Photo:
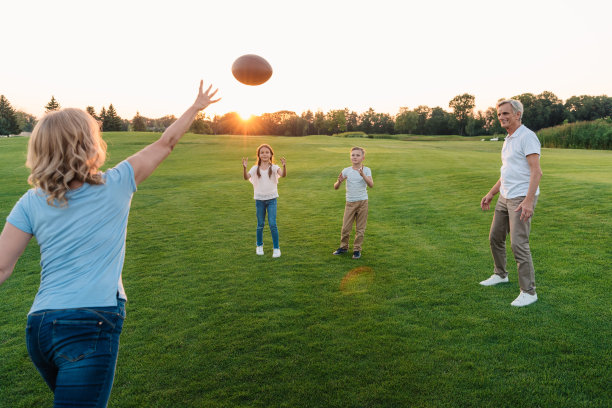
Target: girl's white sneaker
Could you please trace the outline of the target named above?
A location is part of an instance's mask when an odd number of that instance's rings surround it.
[[[264,253],[263,246],[257,246],[256,249],[256,254],[259,255],[264,255]]]
[[[273,248],[273,258],[277,258],[281,256],[281,252],[279,248],[275,248],[274,250]]]

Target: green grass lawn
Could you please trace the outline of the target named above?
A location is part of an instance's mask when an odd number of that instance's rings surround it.
[[[110,407],[611,407],[611,365],[612,151],[543,149],[541,192],[532,225],[531,243],[539,302],[523,309],[509,306],[519,292],[515,264],[509,251],[510,283],[486,288],[477,284],[493,272],[487,236],[493,213],[480,211],[479,202],[499,176],[501,142],[459,141],[434,142],[338,138],[322,136],[298,138],[187,135],[157,172],[141,185],[132,202],[123,279],[129,299]],[[0,407],[51,407],[53,397],[27,356],[24,338],[25,319],[39,282],[38,248],[34,239],[17,265],[12,277],[0,289]],[[256,146],[270,142],[277,156],[287,157],[288,176],[279,183],[278,220],[282,258],[272,259],[270,232],[264,231],[265,257],[255,256],[255,208],[251,183],[242,180],[241,157],[248,155],[253,165]],[[332,189],[340,169],[349,165],[349,150],[356,142],[366,148],[366,165],[372,169],[375,186],[370,192],[370,211],[361,261],[330,254],[338,247],[345,189]],[[0,217],[3,221],[27,187],[25,162],[26,138],[0,139]],[[106,134],[111,166],[156,139],[158,134]]]

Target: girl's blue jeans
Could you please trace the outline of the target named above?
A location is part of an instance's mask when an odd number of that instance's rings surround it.
[[[118,299],[118,305],[114,307],[83,308],[39,311],[28,315],[26,331],[26,339],[27,349],[32,361],[54,394],[54,407],[106,407],[114,379],[120,336],[125,316],[125,300]]]
[[[264,230],[266,211],[268,216],[268,224],[271,232],[273,244],[273,248],[278,249],[279,247],[279,236],[276,222],[277,206],[277,199],[276,198],[269,200],[255,200],[256,204],[257,225],[256,238],[257,246],[263,246],[263,228]]]

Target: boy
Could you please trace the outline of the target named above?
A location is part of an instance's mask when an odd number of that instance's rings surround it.
[[[367,221],[368,209],[368,202],[367,187],[373,188],[373,183],[372,174],[370,168],[362,166],[365,158],[365,150],[360,147],[352,147],[350,155],[352,166],[343,169],[334,185],[334,189],[338,189],[344,180],[347,180],[346,189],[346,202],[341,233],[341,245],[332,255],[339,255],[348,252],[349,242],[349,235],[352,229],[353,221],[357,225],[353,247],[353,259],[359,259],[361,255],[362,244]]]

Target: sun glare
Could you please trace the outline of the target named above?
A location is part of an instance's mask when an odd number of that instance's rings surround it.
[[[237,111],[238,115],[242,121],[246,122],[252,119],[256,115],[252,113],[243,112],[241,111],[242,112],[238,112]]]

